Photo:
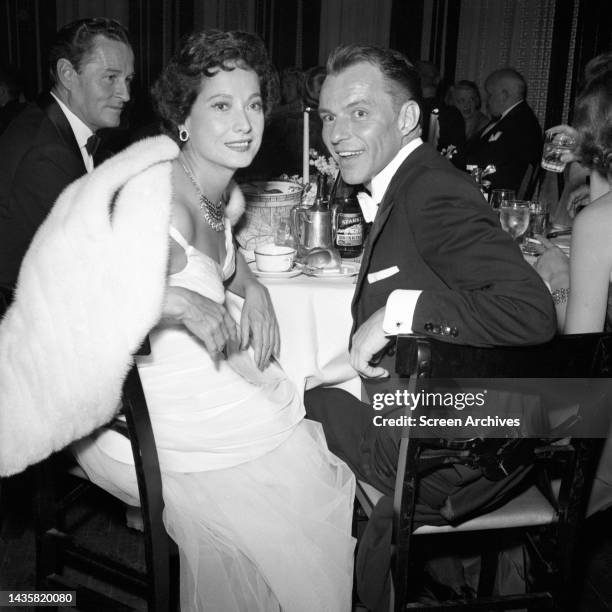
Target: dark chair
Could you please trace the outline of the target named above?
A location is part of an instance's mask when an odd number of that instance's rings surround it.
[[[80,518],[72,519],[70,513],[86,495],[102,495],[114,501],[113,497],[79,475],[80,468],[66,470],[66,454],[58,453],[37,466],[36,519],[36,556],[37,589],[51,588],[77,591],[77,608],[96,610],[128,610],[130,606],[109,597],[109,587],[99,587],[98,579],[109,585],[118,586],[146,600],[149,610],[158,612],[178,610],[178,549],[166,532],[162,519],[163,504],[161,476],[153,433],[145,399],[137,368],[133,365],[125,382],[122,397],[124,422],[116,418],[114,427],[123,427],[131,442],[136,471],[144,529],[145,570],[128,565],[117,557],[106,542],[103,550],[94,550],[88,545],[87,538],[77,537]],[[75,582],[74,570],[87,578],[79,584]],[[66,567],[74,571],[67,577]],[[138,354],[148,354],[148,345],[146,349]],[[69,486],[61,488],[65,480]]]
[[[422,526],[414,531],[413,518],[420,477],[423,471],[441,463],[462,463],[486,469],[503,469],[514,462],[512,452],[483,453],[483,439],[448,442],[409,436],[410,428],[405,427],[400,446],[393,508],[394,514],[391,575],[392,581],[391,610],[466,609],[573,609],[572,593],[576,592],[576,582],[572,581],[573,561],[579,528],[584,515],[596,464],[603,440],[572,435],[578,425],[587,421],[593,415],[580,413],[565,423],[556,434],[558,438],[529,440],[520,461],[531,461],[538,477],[533,485],[520,491],[503,506],[454,526]],[[607,378],[612,377],[612,334],[585,334],[572,336],[559,336],[542,346],[479,348],[441,342],[427,337],[405,336],[397,338],[396,371],[401,377],[409,377],[409,391],[416,393],[425,388],[431,392],[436,380],[463,379]],[[523,537],[533,560],[534,580],[525,594],[492,595],[498,554],[483,555],[477,598],[456,599],[429,604],[418,603],[415,583],[414,538],[436,535],[438,540],[462,532],[487,532],[487,542],[494,542],[492,530],[511,530]],[[368,516],[381,494],[368,484],[358,483],[357,501]]]
[[[0,321],[1,321],[12,300],[12,290],[7,287],[0,285]],[[3,484],[5,484],[6,480],[5,478],[0,478],[0,528],[4,519],[5,509],[5,503],[3,503]]]
[[[536,193],[543,178],[544,171],[539,164],[532,163],[528,165],[517,193],[517,198],[520,200],[531,200]]]

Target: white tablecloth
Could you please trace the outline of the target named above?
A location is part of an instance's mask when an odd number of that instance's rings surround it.
[[[336,279],[313,278],[301,275],[296,277],[280,279],[260,278],[269,290],[275,309],[281,333],[281,347],[279,361],[286,373],[301,389],[308,390],[320,385],[340,386],[360,398],[360,379],[348,362],[348,343],[352,323],[350,305],[355,287],[355,277]]]

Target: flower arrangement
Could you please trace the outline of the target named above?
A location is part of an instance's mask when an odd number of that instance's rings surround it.
[[[315,168],[318,173],[334,179],[336,178],[339,168],[333,157],[327,157],[318,153],[315,149],[311,148],[309,151],[310,162],[308,163]]]
[[[440,151],[441,155],[447,158],[447,159],[451,160],[458,151],[456,146],[451,144],[447,146],[449,147],[444,148]]]

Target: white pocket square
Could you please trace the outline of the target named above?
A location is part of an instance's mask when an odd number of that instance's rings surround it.
[[[488,142],[493,142],[497,140],[502,134],[502,132],[501,131],[497,131],[489,137]]]
[[[367,275],[368,284],[372,284],[381,280],[383,280],[392,276],[399,272],[399,268],[397,266],[393,266],[377,272],[371,273]]]

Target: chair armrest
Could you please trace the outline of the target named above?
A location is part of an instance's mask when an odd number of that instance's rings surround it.
[[[612,333],[594,333],[590,334],[560,335],[543,344],[527,346],[512,346],[478,347],[445,342],[427,336],[401,335],[397,337],[396,360],[396,372],[401,376],[408,376],[416,372],[419,378],[570,378],[603,378],[612,377]]]

